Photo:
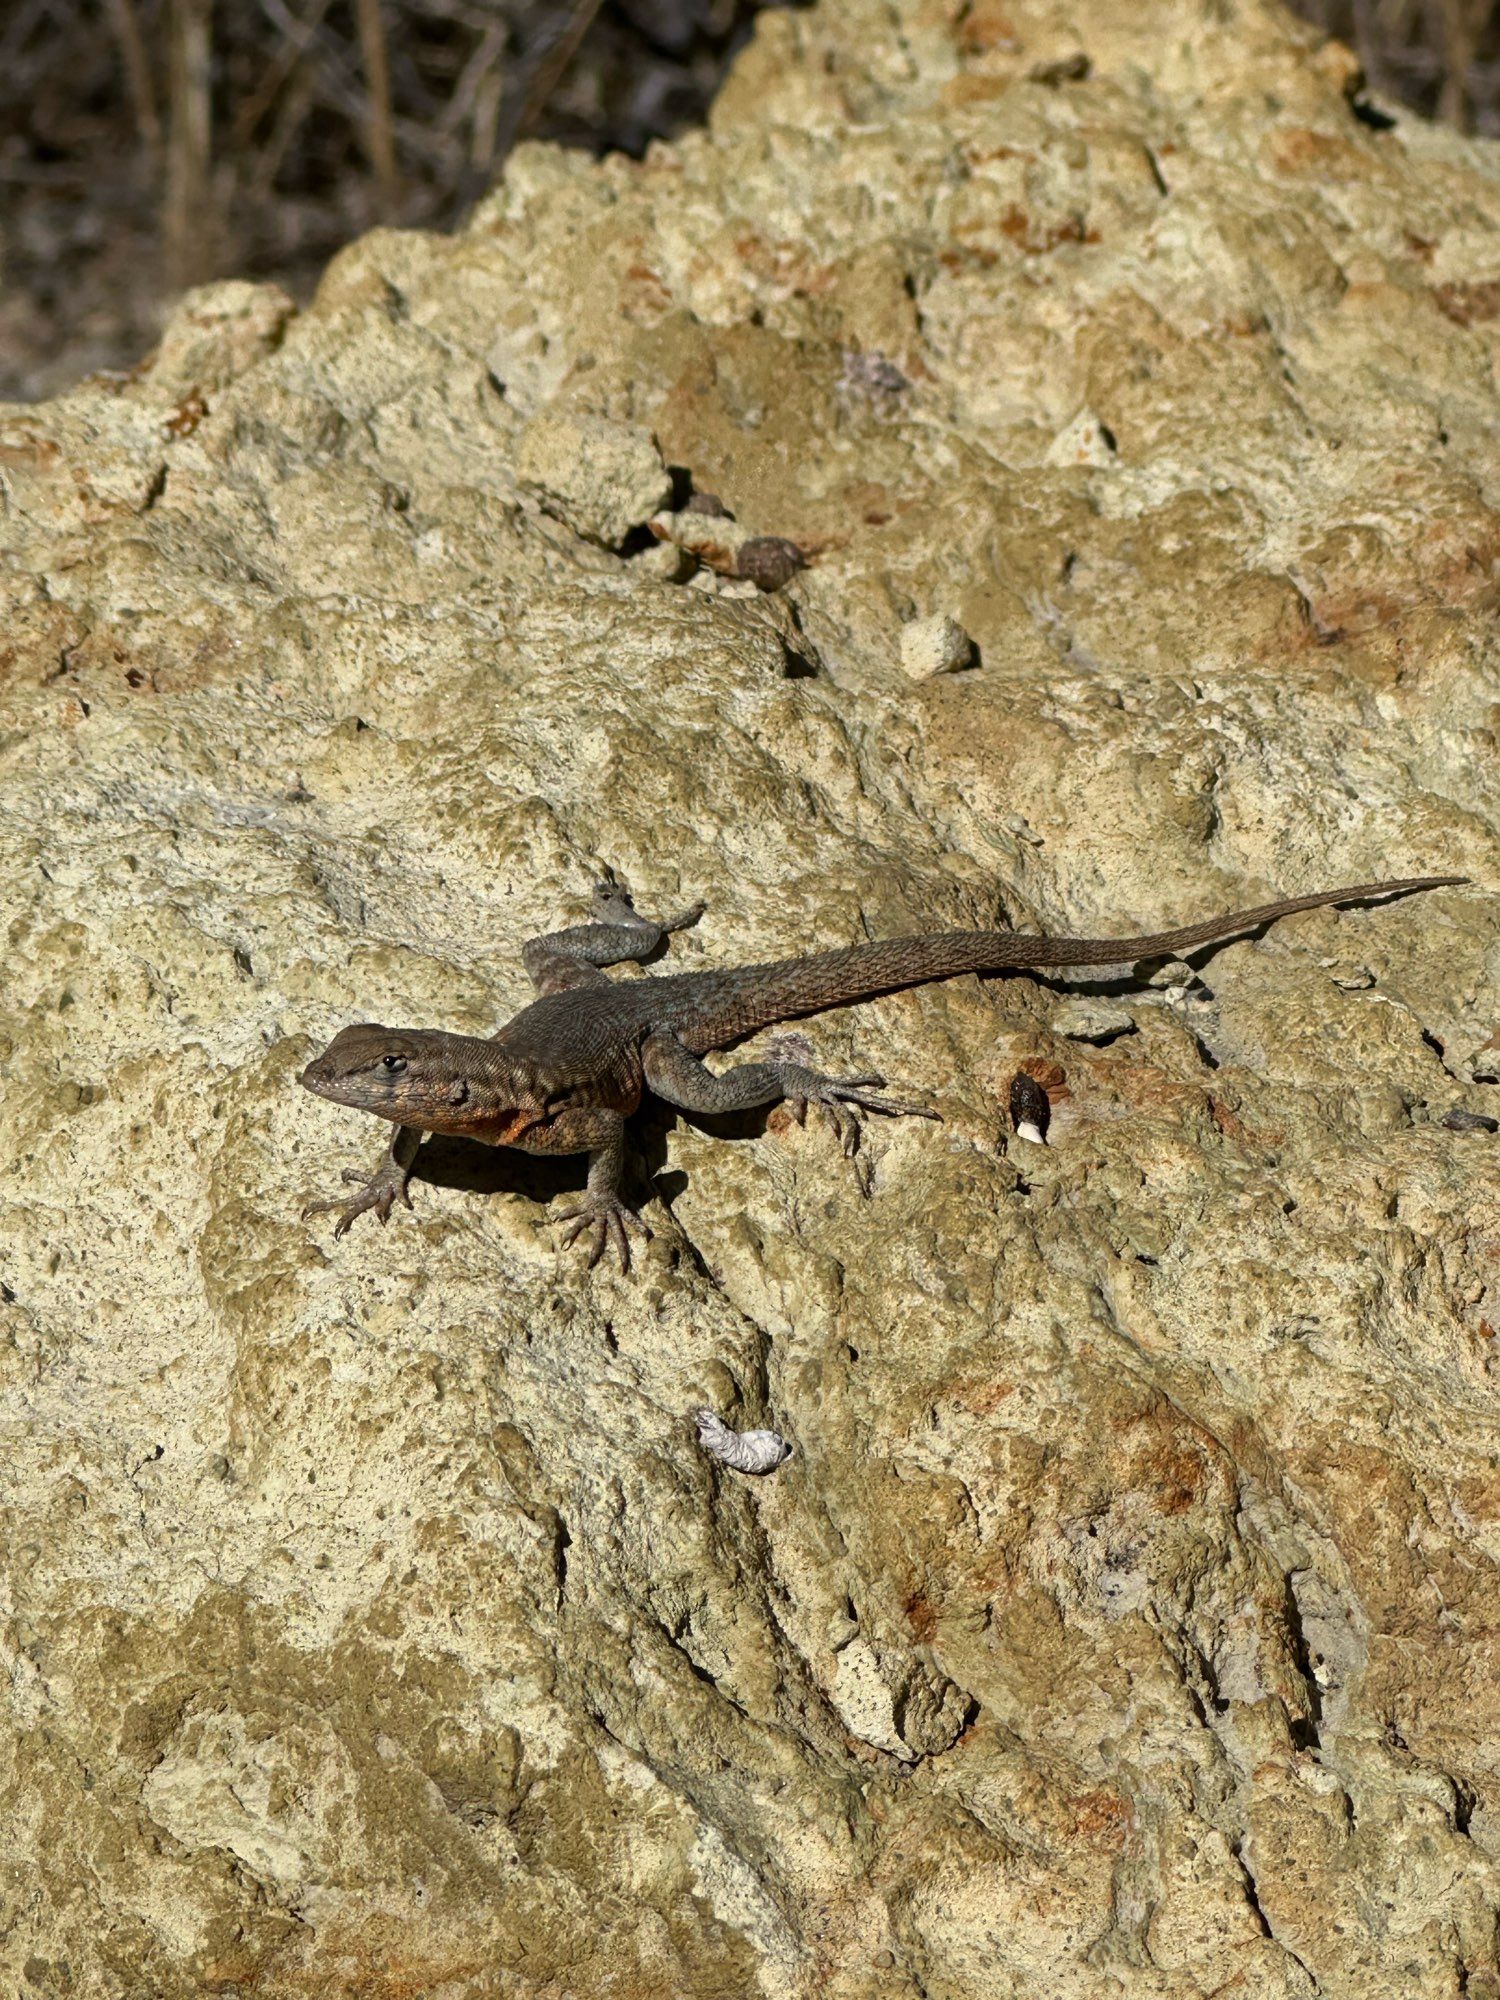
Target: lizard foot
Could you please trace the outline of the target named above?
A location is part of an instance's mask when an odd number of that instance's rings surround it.
[[[940,1121],[940,1115],[927,1106],[878,1094],[886,1079],[876,1072],[844,1078],[829,1077],[795,1064],[786,1064],[782,1072],[786,1087],[785,1103],[799,1125],[805,1124],[809,1106],[819,1107],[838,1136],[844,1156],[856,1164],[862,1130],[855,1110],[873,1111],[894,1116],[918,1116]],[[869,1193],[868,1175],[860,1174],[862,1190]]]
[[[309,1202],[302,1211],[303,1219],[324,1212],[337,1211],[339,1217],[334,1230],[335,1239],[341,1238],[361,1214],[373,1209],[382,1225],[387,1222],[393,1206],[398,1199],[409,1209],[413,1206],[410,1195],[407,1174],[383,1168],[368,1178],[356,1169],[345,1169],[341,1177],[345,1183],[360,1186],[360,1193],[351,1197],[333,1197]]]
[[[636,911],[630,891],[625,886],[606,879],[602,879],[593,885],[590,915],[594,921],[609,924],[653,928],[664,934],[673,933],[696,924],[704,913],[706,906],[701,900],[674,916],[656,921],[643,917]]]
[[[632,1265],[628,1231],[638,1234],[645,1240],[650,1240],[652,1232],[643,1219],[613,1194],[587,1193],[576,1202],[555,1212],[554,1220],[566,1225],[561,1239],[563,1247],[569,1247],[587,1232],[589,1243],[588,1269],[592,1270],[599,1264],[607,1247],[614,1246],[622,1273],[628,1273]]]
[[[645,921],[637,912],[629,888],[605,878],[593,882],[589,914],[592,921],[610,924],[639,925]]]

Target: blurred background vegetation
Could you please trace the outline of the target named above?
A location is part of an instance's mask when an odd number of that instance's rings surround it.
[[[376,222],[452,228],[523,135],[639,155],[649,141],[699,121],[762,0],[0,0],[0,399],[50,395],[92,369],[127,367],[149,348],[173,294],[222,273],[272,277],[303,298],[333,250]],[[1500,0],[1298,0],[1302,15],[1357,48],[1375,92],[1473,132],[1500,136]]]

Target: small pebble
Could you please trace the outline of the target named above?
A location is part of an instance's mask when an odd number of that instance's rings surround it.
[[[738,1433],[728,1426],[711,1410],[700,1408],[694,1414],[700,1444],[704,1450],[733,1469],[748,1474],[766,1474],[776,1469],[791,1454],[793,1447],[776,1432],[762,1429]]]
[[[693,574],[697,566],[693,557],[677,544],[662,540],[630,558],[630,566],[634,573],[673,583],[686,582]]]
[[[1134,1032],[1136,1025],[1133,1017],[1125,1007],[1109,1001],[1079,996],[1063,1001],[1052,1014],[1050,1024],[1052,1031],[1072,1039],[1097,1043],[1106,1043],[1122,1035]]]
[[[1158,989],[1178,987],[1185,989],[1198,983],[1199,975],[1185,962],[1178,960],[1169,960],[1150,975],[1146,982],[1148,986]]]
[[[844,354],[840,387],[877,399],[896,397],[911,386],[909,380],[897,365],[878,352],[865,353],[847,349]]]
[[[1083,409],[1056,435],[1044,455],[1044,462],[1053,468],[1083,467],[1102,468],[1114,463],[1117,447],[1114,435],[1091,410]]]
[[[900,635],[900,663],[905,673],[916,682],[942,674],[960,671],[972,664],[974,653],[973,641],[961,625],[946,613],[905,624]]]
[[[782,588],[806,563],[806,557],[798,545],[787,538],[775,536],[755,536],[745,541],[739,548],[736,560],[737,576],[753,583],[762,591],[769,592]]]

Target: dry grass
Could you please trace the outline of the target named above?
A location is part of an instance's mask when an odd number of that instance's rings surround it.
[[[640,151],[650,138],[699,120],[760,0],[3,0],[0,28],[0,397],[49,394],[92,367],[127,364],[152,343],[166,300],[183,286],[225,272],[272,275],[302,294],[335,248],[376,221],[451,227],[494,177],[510,145],[528,131],[597,150]],[[1500,135],[1500,6],[1493,0],[1298,0],[1300,12],[1358,48],[1374,89],[1473,131]]]
[[[1356,49],[1373,88],[1426,114],[1449,121],[1465,131],[1500,138],[1500,6],[1493,0],[1293,0],[1296,11]]]
[[[0,397],[48,394],[91,367],[127,363],[152,343],[165,299],[184,286],[227,272],[270,275],[304,293],[332,250],[375,222],[451,227],[494,178],[509,146],[529,132],[590,148],[641,151],[650,138],[701,119],[731,52],[745,34],[760,0],[230,0],[4,0],[0,27]]]

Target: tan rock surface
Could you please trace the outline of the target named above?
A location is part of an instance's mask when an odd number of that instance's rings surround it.
[[[741,1995],[893,2000],[1495,1995],[1500,1843],[1500,1234],[1495,1137],[1440,1122],[1497,1100],[1500,152],[1415,124],[1362,122],[1349,59],[1266,7],[842,4],[764,16],[706,135],[603,165],[531,147],[455,240],[374,234],[340,257],[305,315],[265,288],[227,286],[192,302],[153,366],[0,422],[0,788],[5,1736],[0,1988],[80,1999]],[[581,907],[605,863],[651,908],[710,902],[671,962],[705,966],[942,923],[1135,929],[1336,880],[1463,868],[1478,885],[1373,911],[1304,916],[1208,958],[1205,990],[1111,983],[1137,1031],[1095,1043],[1061,1033],[1056,984],[962,981],[809,1023],[817,1058],[929,1089],[946,1119],[871,1128],[867,1200],[825,1130],[777,1115],[734,1136],[646,1121],[655,1241],[632,1283],[555,1256],[543,1200],[576,1175],[434,1148],[411,1215],[335,1242],[298,1210],[381,1135],[295,1084],[309,1050],[358,1017],[488,1030],[526,998],[520,943]],[[813,562],[770,596],[646,548],[650,479],[619,554],[577,534],[517,471],[536,420],[656,440],[665,465]],[[740,1479],[697,1449],[699,1405],[795,1446],[774,1475]],[[980,666],[913,686],[899,664],[902,626],[943,613],[975,639]],[[1049,1146],[1005,1148],[1003,1094],[1019,1062],[1055,1076]]]

